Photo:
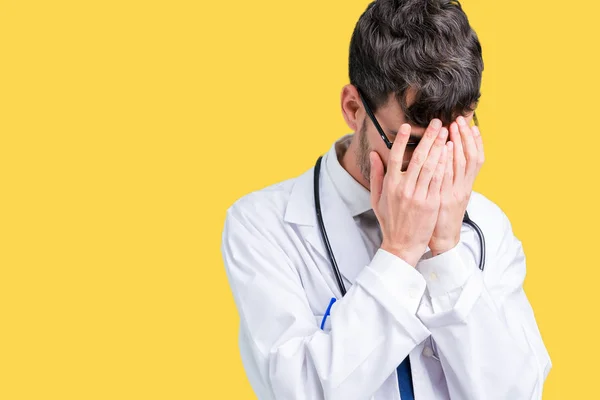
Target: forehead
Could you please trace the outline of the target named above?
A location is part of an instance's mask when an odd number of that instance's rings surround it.
[[[378,109],[376,113],[376,117],[380,125],[387,135],[394,136],[396,135],[401,125],[408,122],[394,94],[391,93],[386,104]],[[411,139],[417,139],[423,136],[426,129],[427,128],[411,125]],[[407,103],[410,107],[414,100],[414,92],[412,89],[408,89],[407,94]]]
[[[394,94],[391,93],[386,104],[377,110],[376,117],[380,125],[387,135],[395,136],[403,123],[409,123],[406,118]],[[421,139],[427,128],[411,124],[411,135],[410,139]],[[411,88],[407,90],[407,102],[408,106],[412,105],[415,97],[415,91]],[[473,113],[469,113],[465,118],[470,125]]]

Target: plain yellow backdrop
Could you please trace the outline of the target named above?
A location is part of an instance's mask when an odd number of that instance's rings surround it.
[[[350,131],[340,115],[340,89],[348,82],[347,54],[351,31],[369,1],[309,0],[301,2],[267,1],[0,1],[0,399],[254,399],[242,368],[237,342],[238,317],[219,253],[225,209],[241,195],[304,172],[340,136]],[[474,187],[501,206],[511,219],[515,233],[523,242],[529,263],[525,287],[554,365],[546,383],[544,400],[597,398],[598,322],[598,190],[599,131],[597,127],[598,59],[597,2],[464,0],[463,5],[482,43],[485,65],[479,117],[488,159]]]

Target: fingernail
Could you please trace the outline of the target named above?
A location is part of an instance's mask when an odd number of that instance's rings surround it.
[[[459,124],[461,125],[465,125],[466,123],[466,121],[463,116],[459,116],[458,119]]]
[[[409,135],[411,131],[411,129],[410,125],[405,123],[404,125],[403,123],[400,129],[400,132],[405,135]]]
[[[435,129],[439,129],[442,125],[442,121],[436,118],[432,120],[432,125]]]
[[[479,136],[480,134],[480,132],[477,126],[473,126],[472,129],[474,133],[474,136]]]
[[[445,139],[447,137],[448,133],[448,129],[444,127],[441,130],[440,135],[442,139]]]

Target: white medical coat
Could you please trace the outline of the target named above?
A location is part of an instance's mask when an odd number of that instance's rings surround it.
[[[321,205],[328,236],[348,292],[341,298],[318,227],[313,198],[313,168],[302,175],[244,196],[228,209],[222,239],[222,250],[226,271],[240,317],[239,345],[243,364],[252,387],[259,399],[400,400],[396,368],[409,354],[416,400],[461,399],[487,400],[500,399],[540,399],[544,382],[552,364],[542,339],[531,307],[522,287],[526,272],[525,258],[521,243],[513,234],[510,222],[499,207],[479,193],[473,192],[467,209],[470,217],[481,227],[486,239],[486,265],[483,272],[477,268],[480,252],[477,234],[466,225],[462,226],[460,244],[435,258],[428,251],[415,268],[380,248],[371,261],[353,219],[326,174],[321,173]],[[319,326],[332,297],[337,297],[323,330]]]

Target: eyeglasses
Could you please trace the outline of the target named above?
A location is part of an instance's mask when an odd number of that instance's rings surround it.
[[[359,90],[357,86],[357,90],[359,94],[364,107],[368,115],[371,120],[388,148],[391,149],[393,144],[387,137],[387,136],[375,117],[371,109],[367,103],[363,94],[360,89]],[[410,141],[407,143],[407,147],[416,147],[419,143],[420,139],[414,141]],[[473,115],[473,120],[478,127],[478,120],[475,112]]]

